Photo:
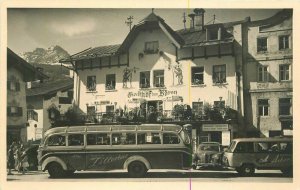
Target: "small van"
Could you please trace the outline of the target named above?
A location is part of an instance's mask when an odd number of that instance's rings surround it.
[[[289,137],[274,137],[270,138],[247,138],[233,139],[228,149],[224,154],[223,159],[223,164],[229,168],[235,169],[238,173],[247,176],[249,176],[255,173],[255,169],[280,170],[285,174],[292,175],[293,171],[293,139]]]
[[[141,177],[145,175],[149,169],[189,169],[191,166],[191,160],[192,154],[190,137],[187,131],[182,127],[178,125],[166,124],[145,124],[143,125],[104,125],[64,127],[52,128],[46,132],[39,148],[39,161],[43,171],[47,170],[51,178],[58,178],[73,174],[76,171],[104,171],[118,169],[126,169],[131,177]]]

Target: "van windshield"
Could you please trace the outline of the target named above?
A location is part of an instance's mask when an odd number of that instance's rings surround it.
[[[228,148],[228,152],[233,152],[233,148],[235,147],[236,143],[236,141],[232,141],[229,146]]]

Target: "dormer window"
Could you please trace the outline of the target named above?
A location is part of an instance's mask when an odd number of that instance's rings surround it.
[[[145,46],[144,53],[149,54],[153,54],[158,53],[159,49],[159,45],[158,41],[153,41],[149,42],[145,42]]]
[[[212,40],[221,40],[221,30],[223,30],[219,27],[220,28],[212,27],[210,29],[209,27],[206,31],[206,37],[207,41]]]

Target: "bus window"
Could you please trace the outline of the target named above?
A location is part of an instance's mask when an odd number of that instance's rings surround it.
[[[160,133],[153,133],[150,132],[146,133],[138,133],[137,136],[138,141],[136,142],[139,144],[161,144],[161,140]]]
[[[253,142],[239,142],[236,146],[235,150],[234,151],[234,152],[239,153],[253,153],[254,151],[254,149]]]
[[[110,145],[110,135],[106,133],[100,133],[96,134],[87,134],[87,145]]]
[[[50,137],[49,136],[48,143],[47,141],[48,146],[66,146],[65,136],[61,135],[54,135]]]
[[[177,134],[169,133],[164,133],[163,136],[163,144],[179,144],[180,142],[180,140]]]
[[[136,144],[136,134],[134,133],[113,133],[112,136],[112,144],[115,145],[129,145]]]
[[[84,144],[84,135],[82,134],[70,134],[68,137],[68,146],[83,146]]]

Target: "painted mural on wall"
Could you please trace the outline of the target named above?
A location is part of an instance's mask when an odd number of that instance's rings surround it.
[[[127,67],[123,70],[123,88],[128,88],[130,87],[131,89],[132,85],[132,74],[135,73],[138,68],[135,67],[131,69]],[[129,86],[128,87],[128,82],[131,85]]]
[[[173,67],[173,72],[174,72],[177,79],[177,85],[182,85],[183,83],[183,75],[182,68],[181,70],[179,63],[178,65]]]

